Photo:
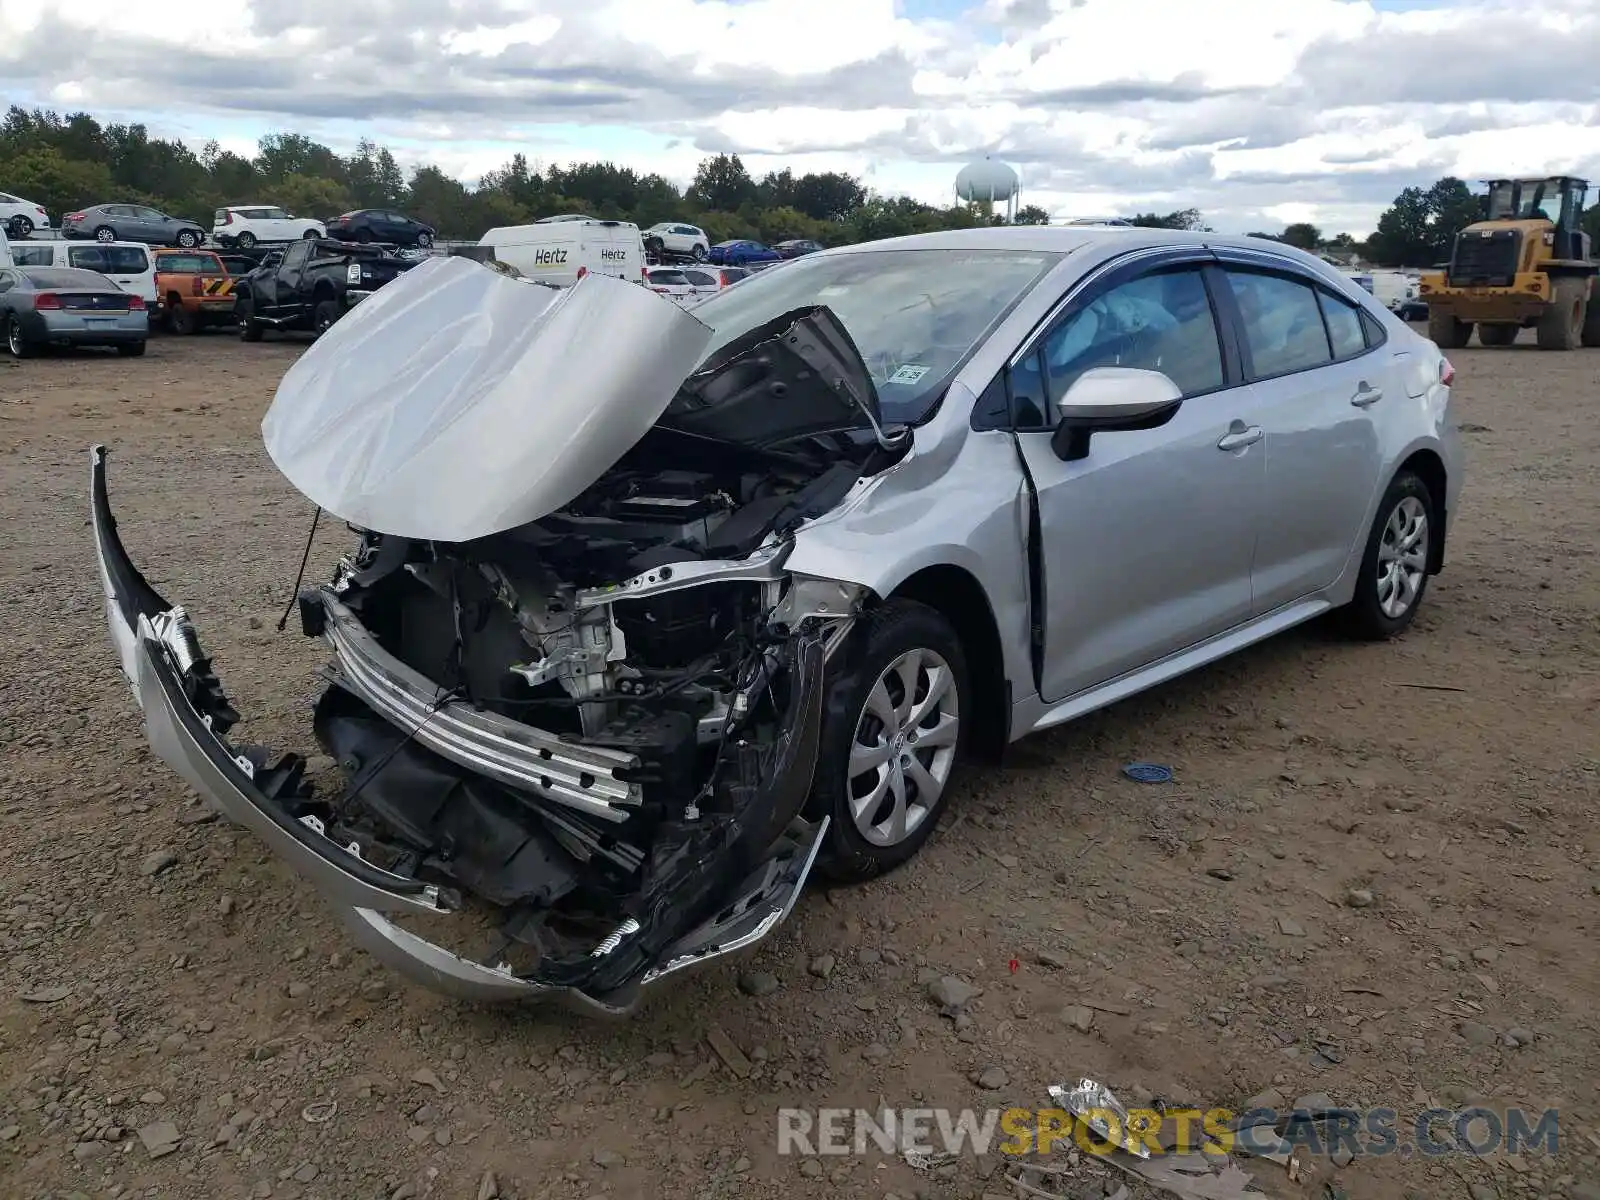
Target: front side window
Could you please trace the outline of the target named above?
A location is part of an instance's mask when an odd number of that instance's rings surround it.
[[[1044,340],[1043,359],[1049,400],[1045,413],[1046,424],[1053,424],[1053,406],[1083,373],[1095,367],[1118,366],[1159,371],[1172,379],[1186,397],[1218,389],[1225,379],[1218,330],[1200,268],[1189,267],[1142,276],[1118,285],[1079,308]]]
[[[301,241],[288,249],[282,260],[284,267],[299,267],[305,262],[310,252],[311,247],[309,243]]]
[[[926,250],[874,250],[794,260],[779,271],[763,273],[706,298],[693,309],[696,318],[714,330],[707,357],[739,337],[793,310],[825,304],[844,325],[872,376],[885,423],[913,424],[931,413],[953,375],[1005,315],[1063,257],[1057,252],[930,249]]]
[[[1253,377],[1263,379],[1331,363],[1333,356],[1314,287],[1283,276],[1229,267],[1224,270],[1240,311],[1245,341],[1250,357]]]

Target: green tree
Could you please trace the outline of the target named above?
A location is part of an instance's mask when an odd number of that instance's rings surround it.
[[[1046,209],[1036,205],[1024,205],[1018,209],[1015,218],[1015,224],[1022,225],[1049,225],[1050,215]]]
[[[1142,227],[1209,232],[1198,209],[1191,208],[1175,211],[1167,214],[1141,213],[1127,219],[1132,225]]]
[[[719,154],[699,162],[687,198],[706,209],[724,212],[735,212],[745,203],[757,198],[757,188],[738,155]]]
[[[1322,239],[1321,231],[1311,223],[1301,222],[1288,225],[1278,239],[1284,243],[1303,250],[1314,251],[1321,245]]]
[[[104,162],[72,160],[53,147],[41,146],[12,156],[0,155],[0,174],[9,189],[46,208],[55,221],[64,213],[99,202],[111,193],[113,186],[109,168]]]
[[[271,181],[262,188],[262,198],[268,202],[280,206],[295,216],[326,220],[357,206],[345,183],[338,180],[298,174],[291,174]]]
[[[1427,188],[1407,187],[1380,217],[1376,231],[1367,242],[1368,255],[1384,266],[1417,267],[1430,266],[1448,259],[1455,238],[1461,229],[1482,217],[1482,198],[1474,197],[1466,184],[1455,177],[1444,177]]]

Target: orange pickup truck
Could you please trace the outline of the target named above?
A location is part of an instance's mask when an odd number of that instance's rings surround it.
[[[231,322],[234,309],[233,279],[217,254],[202,250],[158,250],[155,255],[155,275],[161,315],[168,329],[175,334],[195,333],[207,324]]]

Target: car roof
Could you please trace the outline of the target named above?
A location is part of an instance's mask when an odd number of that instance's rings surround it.
[[[1205,232],[1149,228],[1081,225],[1077,226],[995,226],[917,234],[822,250],[823,255],[866,253],[887,250],[1027,250],[1066,253],[1090,246],[1128,250],[1169,246],[1198,246],[1251,250],[1321,267],[1327,267],[1315,256],[1281,243],[1267,243],[1263,239]]]

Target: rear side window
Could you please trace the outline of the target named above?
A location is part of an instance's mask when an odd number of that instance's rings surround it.
[[[149,269],[150,261],[146,251],[140,247],[98,246],[72,246],[68,251],[70,266],[109,275],[120,274],[139,274]]]
[[[17,266],[50,266],[53,261],[53,252],[50,246],[29,246],[17,244],[13,244],[11,248],[14,261]]]
[[[1380,322],[1373,316],[1363,309],[1359,314],[1366,337],[1366,344],[1369,349],[1379,347],[1386,342],[1387,334]]]
[[[1319,289],[1318,294],[1334,359],[1340,360],[1357,356],[1366,352],[1367,346],[1359,311],[1355,306],[1326,292]]]
[[[1229,268],[1224,269],[1240,310],[1254,378],[1263,379],[1328,364],[1333,358],[1315,288],[1284,276]]]

